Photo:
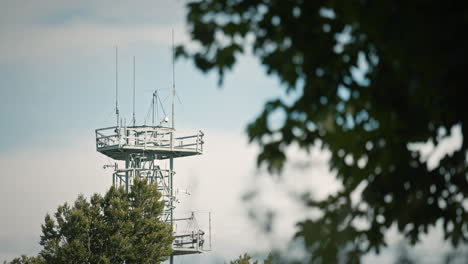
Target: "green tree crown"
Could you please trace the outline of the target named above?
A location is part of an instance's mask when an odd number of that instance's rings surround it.
[[[66,203],[58,207],[53,217],[47,213],[43,226],[40,243],[43,247],[38,258],[49,264],[63,263],[160,263],[168,259],[172,252],[173,235],[171,226],[159,219],[164,207],[164,202],[160,200],[161,196],[156,185],[147,184],[146,180],[136,179],[129,193],[125,192],[123,188],[112,187],[104,196],[95,193],[89,200],[80,195],[71,207]]]
[[[361,256],[372,250],[378,252],[386,245],[384,233],[393,225],[413,244],[436,223],[442,223],[445,239],[455,246],[468,241],[468,217],[465,205],[468,192],[468,176],[467,155],[468,147],[466,73],[468,66],[468,42],[462,30],[468,26],[466,5],[461,1],[372,1],[240,0],[206,0],[189,3],[187,17],[188,29],[198,48],[189,50],[181,46],[177,48],[177,55],[190,58],[202,72],[218,71],[221,83],[225,73],[232,69],[241,53],[252,53],[265,68],[267,73],[278,77],[288,93],[294,93],[293,99],[276,98],[266,103],[263,111],[247,128],[248,137],[262,148],[258,156],[258,166],[265,165],[272,173],[280,173],[287,159],[285,152],[293,144],[307,151],[318,145],[332,152],[330,166],[343,186],[342,190],[323,200],[304,197],[305,204],[321,211],[323,216],[299,222],[296,238],[302,238],[312,255],[312,262],[337,263],[340,255],[350,262],[359,262]],[[435,168],[429,168],[420,152],[409,147],[413,143],[432,142],[436,145],[451,133],[453,128],[459,128],[463,138],[462,146],[450,156],[444,156]],[[268,120],[272,113],[283,112],[286,120],[277,128],[272,128]],[[358,186],[364,186],[358,203],[352,203],[351,196]],[[358,222],[367,224],[359,227]]]

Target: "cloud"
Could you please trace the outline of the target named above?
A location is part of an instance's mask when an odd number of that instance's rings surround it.
[[[130,1],[100,0],[98,1],[86,0],[75,1],[71,0],[43,0],[39,1],[31,0],[17,0],[13,1],[3,1],[0,13],[0,22],[1,26],[32,24],[63,24],[76,22],[80,23],[121,24],[172,24],[180,22],[185,13],[184,6],[187,1],[183,0],[140,0]]]
[[[179,42],[187,41],[187,37],[180,25],[176,27],[156,25],[134,25],[122,26],[90,24],[68,24],[66,25],[55,25],[51,26],[35,25],[24,27],[13,27],[3,30],[0,45],[0,59],[4,63],[8,62],[12,63],[14,62],[35,61],[47,58],[51,58],[57,60],[66,59],[72,56],[84,56],[91,57],[116,46],[126,47],[136,43],[140,45],[162,45],[170,47],[171,43],[171,32],[173,28],[175,32],[175,38]]]
[[[248,145],[246,136],[240,134],[218,131],[212,132],[206,131],[206,144],[205,153],[201,156],[178,159],[175,164],[176,173],[175,184],[183,189],[188,188],[192,194],[182,199],[183,203],[179,205],[177,211],[211,211],[213,223],[213,246],[215,254],[227,260],[233,259],[243,253],[268,252],[273,248],[285,248],[295,232],[295,223],[309,214],[302,204],[298,203],[294,194],[299,194],[304,191],[311,191],[318,197],[322,197],[336,190],[339,186],[329,170],[327,163],[330,155],[314,147],[309,156],[293,147],[288,154],[292,161],[286,168],[281,180],[276,179],[267,174],[263,169],[256,169],[256,155],[259,149],[254,145]],[[274,224],[272,233],[265,234],[262,228],[249,218],[249,209],[259,212],[265,209],[271,209],[278,213]],[[249,202],[243,202],[242,197],[250,190],[258,190],[256,198]],[[200,214],[202,223],[207,228],[206,215]],[[306,167],[297,167],[298,163],[310,165]]]
[[[43,221],[46,213],[53,213],[57,206],[67,201],[73,201],[80,192],[87,195],[96,192],[101,192],[111,185],[101,166],[105,159],[94,152],[93,138],[84,142],[71,140],[69,145],[54,146],[52,141],[44,146],[30,149],[24,148],[0,154],[0,165],[2,169],[2,183],[0,187],[0,199],[4,202],[0,203],[2,214],[0,220],[0,260],[13,258],[22,254],[35,254],[39,249],[38,243],[40,232],[40,225]],[[5,247],[1,245],[10,245]]]
[[[29,62],[47,59],[58,60],[74,56],[94,56],[116,45],[124,47],[136,44],[143,45],[171,45],[171,31],[174,30],[176,43],[185,42],[189,39],[183,26],[184,16],[184,1],[113,1],[37,1],[21,0],[19,1],[6,1],[0,10],[0,60],[5,63]]]

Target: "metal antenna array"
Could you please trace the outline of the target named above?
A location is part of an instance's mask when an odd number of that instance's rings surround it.
[[[146,179],[150,184],[155,184],[162,195],[165,205],[161,219],[172,226],[175,238],[173,245],[173,254],[170,259],[170,263],[173,264],[173,256],[180,255],[201,253],[211,249],[211,214],[209,214],[209,248],[204,243],[205,232],[198,228],[194,212],[187,217],[174,218],[176,195],[174,191],[174,160],[178,158],[199,155],[203,154],[204,136],[203,131],[188,132],[184,133],[175,129],[175,99],[176,95],[175,84],[175,64],[174,33],[172,33],[172,121],[170,126],[161,101],[156,90],[154,91],[151,102],[152,114],[152,125],[137,125],[135,113],[135,91],[136,87],[135,58],[133,56],[133,113],[131,125],[122,124],[118,107],[118,55],[117,46],[115,51],[116,59],[116,85],[115,90],[116,96],[115,106],[117,122],[116,126],[96,129],[96,147],[97,151],[115,160],[115,166],[106,166],[114,168],[112,179],[113,186],[122,187],[128,192],[132,186],[136,178]],[[155,124],[154,112],[158,107],[158,101],[165,116],[161,122]],[[169,169],[163,169],[164,161],[169,161]],[[182,230],[177,228],[183,226],[188,227]]]

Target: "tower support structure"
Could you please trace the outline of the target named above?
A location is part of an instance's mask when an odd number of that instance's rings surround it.
[[[96,129],[96,147],[97,151],[107,156],[115,161],[114,172],[112,176],[112,182],[115,187],[123,187],[128,193],[136,178],[145,179],[151,184],[155,184],[162,195],[162,200],[166,203],[160,218],[172,226],[175,238],[173,245],[173,255],[180,255],[201,253],[208,249],[204,244],[204,232],[197,227],[195,217],[193,213],[186,217],[178,219],[173,218],[176,200],[174,188],[174,160],[178,158],[199,155],[203,154],[204,135],[202,131],[182,133],[171,127],[159,126],[118,126]],[[177,225],[188,226],[192,229],[177,230]],[[162,162],[169,160],[169,168],[163,168]],[[120,169],[118,164],[125,164]]]

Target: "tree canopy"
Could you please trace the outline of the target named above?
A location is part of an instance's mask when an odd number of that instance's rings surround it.
[[[232,261],[230,261],[230,264],[259,264],[259,262],[255,260],[255,261],[252,262],[252,257],[246,253],[244,255],[238,256],[240,257]],[[272,264],[273,262],[273,257],[274,256],[270,255],[262,262],[265,264]]]
[[[51,264],[58,263],[123,263],[127,264],[136,263],[160,263],[168,259],[172,252],[173,235],[171,226],[160,219],[164,205],[156,185],[147,184],[146,180],[135,179],[134,185],[127,194],[123,188],[111,187],[109,191],[103,196],[95,194],[88,200],[81,194],[71,206],[66,203],[58,207],[54,216],[46,215],[45,222],[42,226],[42,232],[40,243],[42,247],[38,257],[28,258],[23,256],[10,263],[38,264],[45,263]]]
[[[21,257],[14,258],[11,262],[4,261],[3,264],[44,264],[46,263],[44,259],[40,256],[34,257],[27,257],[26,255],[22,255]]]
[[[287,159],[286,150],[293,144],[307,151],[318,144],[332,152],[330,165],[343,186],[342,190],[321,201],[308,196],[305,201],[310,207],[320,209],[323,215],[299,223],[296,237],[304,239],[305,246],[313,253],[310,260],[336,264],[338,257],[343,256],[350,262],[359,262],[361,256],[372,250],[377,252],[386,245],[384,234],[392,226],[396,225],[401,233],[414,243],[436,223],[442,223],[445,239],[456,246],[467,241],[468,229],[466,199],[468,192],[467,150],[468,145],[466,81],[465,74],[468,68],[468,40],[464,36],[464,29],[468,27],[467,9],[463,1],[377,1],[355,0],[346,1],[266,0],[207,0],[188,3],[187,23],[195,48],[177,47],[177,55],[190,58],[202,72],[217,71],[222,82],[224,74],[232,69],[241,54],[250,53],[256,56],[268,75],[276,75],[288,93],[294,94],[293,99],[276,98],[266,103],[263,111],[247,128],[248,139],[262,147],[258,157],[258,166],[266,166],[272,173],[280,173]],[[413,143],[431,143],[437,146],[439,142],[450,135],[454,128],[460,130],[463,138],[461,146],[450,155],[443,156],[435,168],[428,167],[426,155],[411,147]],[[278,111],[286,116],[279,128],[272,127],[269,121],[270,116]],[[363,185],[363,190],[357,203],[353,203],[350,195]]]

